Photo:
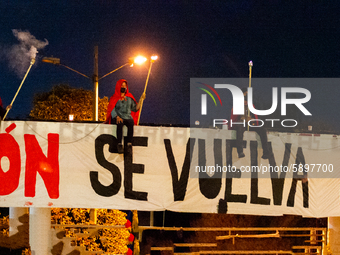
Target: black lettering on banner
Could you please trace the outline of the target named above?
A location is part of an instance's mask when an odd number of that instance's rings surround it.
[[[255,204],[269,205],[270,203],[270,199],[261,197],[258,196],[258,172],[256,171],[252,171],[251,174],[251,196],[250,203]],[[251,163],[251,167],[254,166],[258,166],[257,157],[258,157],[258,153],[257,148],[258,144],[257,141],[250,141],[250,145]]]
[[[170,170],[172,178],[172,182],[174,198],[174,201],[183,201],[185,197],[189,175],[190,169],[190,164],[192,156],[193,149],[196,141],[194,138],[189,138],[186,147],[186,151],[185,158],[183,164],[181,174],[179,179],[178,176],[178,170],[174,155],[172,149],[171,144],[171,140],[169,139],[164,139],[164,143]]]
[[[294,171],[293,176],[292,185],[290,190],[287,202],[287,206],[292,207],[294,207],[295,197],[296,191],[297,181],[301,181],[302,183],[303,203],[303,207],[305,208],[309,208],[309,189],[307,176],[307,172],[304,166],[305,166],[305,160],[302,149],[301,147],[298,147],[296,158],[296,164],[297,168],[299,168],[299,164],[302,164],[302,175],[299,175],[299,171]]]
[[[233,202],[246,203],[247,199],[247,195],[243,194],[232,194],[232,178],[239,178],[241,177],[241,173],[239,169],[238,168],[236,172],[235,173],[227,171],[225,197],[225,201],[228,202]],[[232,167],[232,149],[237,147],[236,146],[236,140],[228,140],[227,138],[226,143],[226,155],[227,161],[226,161],[228,169]],[[244,144],[247,141],[243,141]]]
[[[199,187],[201,192],[206,198],[211,199],[216,198],[220,191],[222,182],[221,184],[222,171],[217,173],[215,167],[215,171],[214,175],[210,177],[207,172],[199,171]],[[215,166],[218,165],[222,167],[222,139],[214,139],[214,150]],[[205,167],[208,172],[208,167],[206,164],[206,159],[205,140],[200,138],[198,142],[199,156],[199,166]]]
[[[133,185],[132,181],[133,177],[133,173],[137,173],[142,174],[144,173],[144,165],[142,164],[135,164],[131,161],[133,161],[133,148],[130,154],[127,148],[128,148],[126,143],[125,141],[124,148],[124,194],[125,198],[138,200],[147,201],[147,197],[148,193],[146,192],[134,191],[133,189]],[[148,137],[133,137],[132,144],[134,146],[142,146],[147,147],[148,145]]]
[[[283,194],[283,190],[285,181],[286,173],[284,170],[284,168],[288,167],[289,160],[291,151],[291,144],[289,143],[285,143],[285,148],[283,160],[282,165],[282,169],[280,175],[276,171],[272,171],[270,172],[272,185],[273,199],[274,205],[282,205]],[[270,157],[269,160],[270,165],[274,167],[273,168],[274,170],[276,166],[276,162],[274,157]],[[272,151],[271,143],[269,141],[268,146],[270,151]]]
[[[107,186],[103,185],[99,182],[98,175],[98,171],[90,171],[90,179],[91,185],[94,190],[97,194],[101,196],[108,197],[112,196],[118,193],[121,186],[121,181],[122,177],[119,169],[116,165],[109,162],[105,159],[104,152],[104,145],[109,144],[109,150],[117,147],[117,140],[114,136],[106,134],[102,134],[95,139],[95,154],[97,161],[101,166],[110,171],[113,177],[113,182]]]

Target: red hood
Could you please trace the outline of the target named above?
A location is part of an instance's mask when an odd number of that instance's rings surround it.
[[[127,94],[129,94],[129,90],[127,81],[125,79],[121,79],[117,81],[115,88],[115,92],[113,96],[119,96],[120,99],[120,94],[121,94],[120,90],[123,82],[125,82],[127,86],[126,93]]]
[[[115,106],[118,100],[121,99],[121,91],[120,93],[121,87],[123,82],[125,82],[127,86],[125,96],[131,98],[137,103],[135,99],[131,93],[129,91],[128,84],[126,80],[125,79],[121,79],[117,81],[115,89],[115,93],[111,96],[107,110],[106,121],[104,122],[110,124],[111,122],[111,113]],[[131,112],[131,114],[134,120],[136,126],[137,124],[139,113],[139,111],[135,112]]]

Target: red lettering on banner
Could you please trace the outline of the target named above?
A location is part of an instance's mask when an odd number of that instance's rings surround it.
[[[55,199],[59,198],[59,134],[48,134],[48,145],[47,158],[44,154],[41,149],[35,136],[26,134],[24,136],[25,141],[26,161],[25,184],[25,197],[35,197],[36,180],[37,172],[39,173],[43,180],[48,193],[50,198]]]
[[[13,122],[6,130],[7,133],[0,134],[0,161],[3,157],[7,157],[9,161],[9,169],[5,172],[1,164],[0,173],[0,195],[7,195],[11,193],[17,189],[19,182],[21,166],[20,149],[18,144],[12,135],[9,134],[16,126]]]

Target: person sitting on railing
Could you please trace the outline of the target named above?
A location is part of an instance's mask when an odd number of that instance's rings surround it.
[[[242,88],[242,90],[244,97],[244,105],[245,110],[244,115],[234,115],[233,112],[233,108],[232,110],[230,120],[228,123],[229,125],[229,129],[236,130],[236,145],[239,159],[245,157],[245,154],[243,152],[243,148],[242,144],[244,132],[245,132],[246,128],[243,124],[242,126],[239,122],[245,122],[246,126],[248,123],[248,121],[254,119],[255,121],[254,125],[250,125],[249,127],[249,131],[255,131],[260,137],[261,142],[263,150],[263,153],[262,158],[264,159],[268,159],[273,155],[271,151],[269,151],[268,144],[267,134],[266,129],[258,124],[258,120],[257,116],[252,114],[248,114],[249,108],[248,110],[247,95],[247,88]],[[234,125],[230,123],[235,123],[237,122],[239,123]]]
[[[138,103],[136,101],[132,94],[129,92],[127,80],[121,79],[117,81],[115,89],[115,93],[111,96],[107,110],[106,121],[105,123],[117,125],[117,136],[118,144],[117,149],[119,154],[123,153],[122,135],[123,125],[127,126],[128,131],[127,136],[127,144],[129,151],[132,147],[132,141],[134,125],[137,124],[140,106],[142,102],[145,98],[145,94],[142,95]]]

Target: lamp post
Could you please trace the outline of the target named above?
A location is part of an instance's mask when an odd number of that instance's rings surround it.
[[[22,81],[10,105],[10,108],[7,108],[5,114],[3,118],[4,121],[6,117],[14,102],[24,82],[28,74],[29,73],[32,66],[35,62],[35,58],[32,58],[30,64],[30,65],[23,79],[22,80]]]
[[[92,118],[94,121],[98,121],[98,90],[99,92],[98,86],[99,82],[98,75],[98,46],[95,46],[94,51],[94,65],[93,84],[94,89],[93,102],[93,114]]]
[[[93,121],[98,121],[98,90],[99,80],[115,72],[125,66],[129,65],[133,65],[134,63],[139,64],[140,64],[144,63],[147,59],[141,56],[138,56],[134,58],[129,58],[129,61],[123,65],[106,74],[101,77],[98,76],[98,46],[95,46],[94,51],[94,71],[93,76],[92,78],[74,69],[60,63],[60,59],[59,58],[51,57],[43,57],[42,62],[58,65],[62,66],[87,78],[92,79],[93,83],[93,115]]]
[[[251,86],[251,82],[252,72],[253,62],[251,61],[248,63],[249,67],[249,89]],[[247,105],[248,106],[248,110],[247,113],[249,119],[250,115],[249,106]],[[247,131],[249,131],[249,124],[247,127]]]
[[[152,64],[158,59],[158,56],[151,56],[149,69],[148,72],[146,81],[143,94],[147,93],[146,92],[147,87],[149,78],[151,71]],[[140,118],[143,104],[143,100],[141,103],[140,110],[138,117],[137,125],[139,125]]]

